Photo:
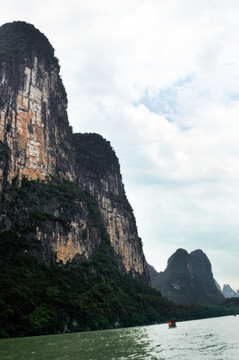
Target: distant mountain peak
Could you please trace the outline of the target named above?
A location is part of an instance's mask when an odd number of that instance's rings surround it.
[[[237,290],[237,292],[233,290],[229,284],[225,284],[223,287],[223,294],[225,297],[226,298],[230,298],[239,297],[239,290]]]
[[[193,251],[189,254],[185,249],[179,248],[168,260],[167,267],[164,272],[157,273],[155,269],[149,266],[152,286],[161,291],[162,295],[177,303],[186,304],[192,304],[211,305],[220,303],[224,301],[224,297],[218,288],[212,274],[211,268],[211,264],[205,253],[200,249]]]

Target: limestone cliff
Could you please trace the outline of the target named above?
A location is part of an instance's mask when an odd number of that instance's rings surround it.
[[[12,211],[9,207],[13,200],[9,194],[10,184],[20,185],[24,178],[44,181],[48,184],[56,179],[77,185],[80,190],[91,195],[96,201],[113,248],[117,257],[119,266],[123,272],[129,272],[147,282],[150,280],[133,212],[127,200],[120,172],[119,162],[110,144],[99,135],[93,134],[72,134],[67,115],[67,96],[59,74],[60,68],[52,47],[46,37],[32,25],[22,22],[14,22],[0,27],[0,189],[2,193],[1,216],[0,221],[1,231],[8,230],[16,223],[16,217],[23,226],[21,209]],[[101,239],[98,230],[92,224],[89,205],[85,199],[75,197],[73,201],[74,212],[71,216],[53,195],[48,194],[48,199],[40,208],[41,220],[45,218],[45,226],[34,223],[30,230],[42,246],[42,258],[47,263],[53,257],[65,263],[79,257],[88,258]],[[24,204],[24,211],[36,214],[37,208],[32,205],[34,198],[36,202],[41,200],[41,196],[36,189],[37,196],[32,193],[27,195],[32,202]],[[62,219],[67,215],[67,227]]]
[[[70,128],[68,123],[66,110],[67,106],[67,97],[59,73],[59,67],[53,49],[46,38],[32,26],[19,22],[3,25],[0,32],[0,96],[1,100],[0,107],[0,141],[8,145],[10,156],[8,163],[7,181],[11,182],[16,175],[20,180],[24,176],[33,179],[45,179],[52,175],[63,173],[73,180],[75,176],[65,152],[69,149]]]
[[[209,306],[221,303],[225,300],[223,295],[219,289],[218,289],[211,270],[211,264],[205,253],[201,250],[196,250],[190,253],[183,249],[178,249],[168,260],[167,267],[164,272],[158,273],[153,267],[149,265],[152,286],[161,291],[162,295],[175,302],[175,303],[186,304],[197,304]]]

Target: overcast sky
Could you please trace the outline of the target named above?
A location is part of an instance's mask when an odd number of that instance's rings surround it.
[[[214,276],[221,286],[228,283],[235,289],[239,288],[239,91],[239,0],[233,0],[83,0],[9,0],[1,4],[0,19],[1,24],[15,20],[23,20],[31,23],[48,37],[60,62],[62,78],[68,95],[69,107],[69,121],[75,132],[97,132],[110,141],[119,159],[127,196],[133,208],[147,261],[160,272],[166,268],[168,258],[180,247],[190,252],[199,248],[205,252],[211,262]]]

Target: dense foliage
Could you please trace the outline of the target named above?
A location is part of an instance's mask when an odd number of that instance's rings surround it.
[[[24,177],[20,186],[16,186],[17,178],[9,189],[3,193],[2,208],[8,209],[8,215],[12,222],[11,230],[0,232],[0,284],[1,288],[0,301],[1,336],[13,336],[93,329],[149,323],[165,319],[172,307],[157,291],[134,279],[129,275],[122,275],[119,270],[109,240],[94,199],[75,184],[71,183],[61,183],[55,180],[47,184],[39,181],[28,181]],[[79,204],[80,200],[86,202],[93,225],[98,231],[101,241],[100,246],[89,261],[82,261],[78,259],[66,265],[53,263],[47,266],[43,263],[40,256],[41,249],[37,249],[40,245],[34,234],[35,227],[43,226],[48,222],[59,222],[65,227],[69,226],[69,222],[73,215],[80,211]],[[57,208],[59,216],[52,216]]]
[[[22,61],[27,57],[32,57],[33,53],[45,61],[53,61],[57,66],[57,62],[54,56],[54,49],[51,45],[46,36],[37,29],[32,25],[22,21],[17,21],[5,24],[0,27],[0,57],[3,59],[8,59],[10,58]]]
[[[53,218],[49,221],[62,221],[67,227],[68,217],[77,210],[77,204],[72,200],[82,198],[91,209],[91,215],[95,225],[98,229],[101,240],[100,246],[94,253],[91,259],[87,261],[81,261],[77,259],[65,265],[52,262],[48,267],[37,257],[32,255],[32,244],[37,243],[31,230],[37,224],[38,226],[49,220],[49,213],[31,211],[31,218],[27,218],[24,231],[23,224],[15,219],[11,230],[5,230],[0,233],[0,325],[0,337],[45,334],[72,331],[79,331],[148,324],[162,322],[173,316],[178,320],[182,320],[233,313],[232,307],[210,309],[199,306],[188,306],[176,305],[161,296],[158,291],[137,280],[132,278],[130,274],[125,275],[120,272],[99,212],[93,199],[86,193],[80,190],[75,184],[54,182],[47,184],[23,179],[22,184],[18,188],[15,183],[4,195],[2,205],[7,202],[11,205],[13,200],[18,205],[12,208],[26,209],[27,203],[32,202],[34,193],[36,203],[41,210],[40,202],[37,198],[37,193],[41,194],[41,202],[51,197],[51,202],[55,197],[55,202],[65,209],[65,219]]]
[[[112,170],[119,169],[119,164],[118,159],[110,144],[110,142],[105,140],[101,135],[94,133],[73,133],[73,139],[74,145],[77,151],[79,165],[84,168],[95,177],[103,177],[107,174],[112,172]]]

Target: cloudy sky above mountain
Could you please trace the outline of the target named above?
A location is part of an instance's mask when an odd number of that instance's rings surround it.
[[[147,261],[159,271],[164,270],[169,256],[179,248],[184,248],[189,252],[201,248],[210,259],[214,276],[221,286],[227,282],[234,288],[239,288],[239,66],[239,2],[235,0],[120,0],[42,0],[38,2],[27,0],[18,1],[9,0],[1,5],[0,24],[20,19],[31,23],[47,36],[54,48],[61,65],[61,74],[68,94],[69,106],[69,120],[75,132],[97,132],[110,141],[119,159],[127,196],[134,210],[140,238],[142,237]]]

